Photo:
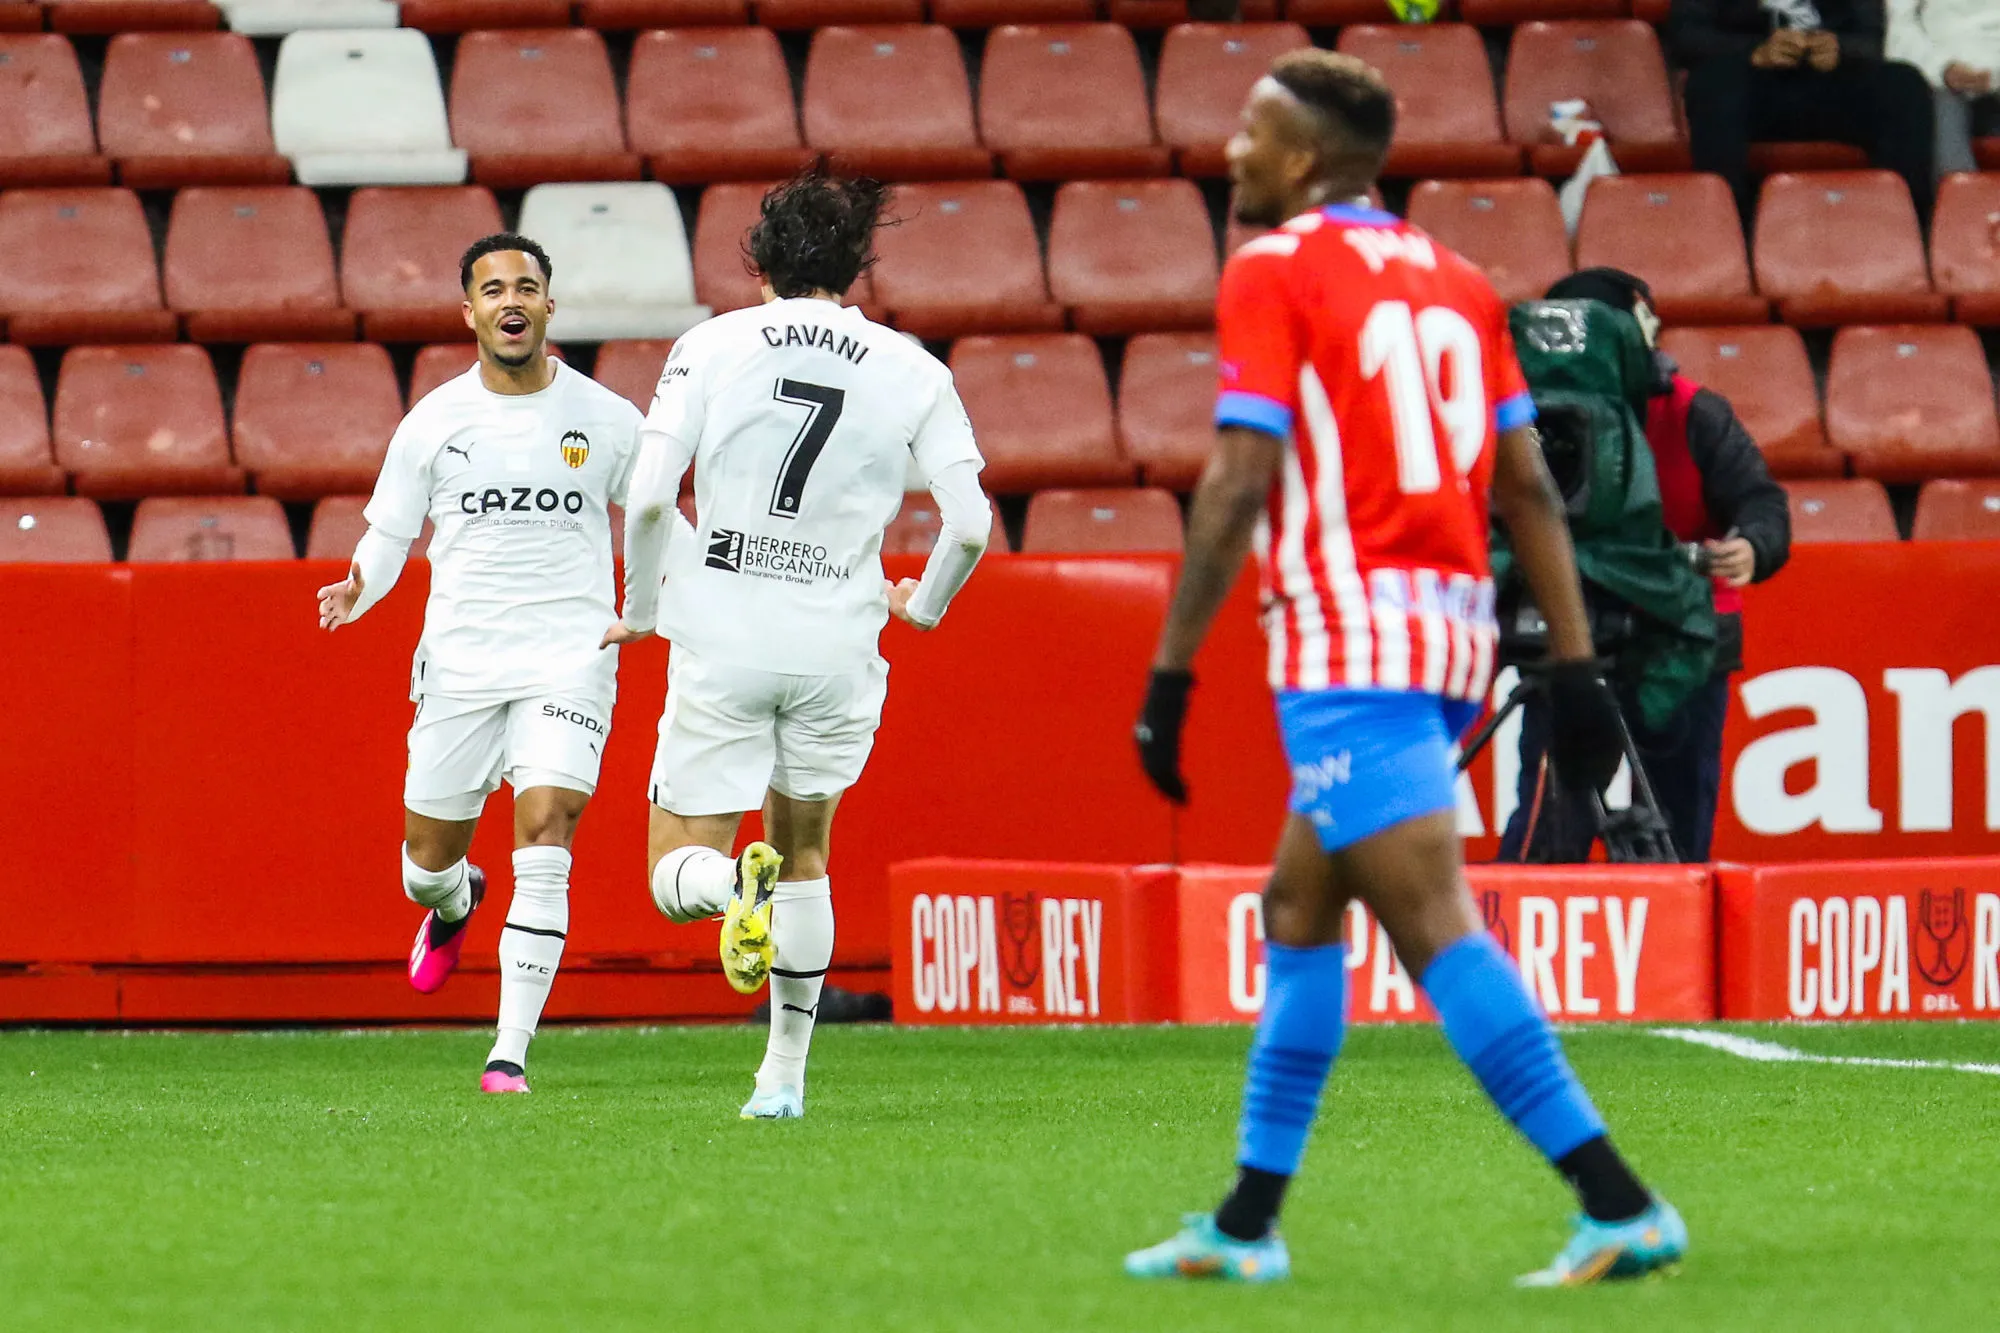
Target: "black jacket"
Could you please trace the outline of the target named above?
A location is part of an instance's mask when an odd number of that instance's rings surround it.
[[[1777,17],[1757,0],[1672,0],[1665,33],[1669,50],[1679,63],[1690,65],[1721,56],[1747,57],[1772,34]],[[1883,56],[1886,21],[1884,0],[1810,0],[1820,17],[1819,28],[1834,33],[1839,39],[1843,60],[1880,60]]]

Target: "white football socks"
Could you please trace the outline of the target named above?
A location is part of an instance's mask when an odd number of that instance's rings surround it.
[[[806,1062],[825,976],[830,964],[834,940],[834,918],[829,877],[806,881],[779,881],[773,892],[773,935],[777,953],[770,977],[771,1020],[766,1056],[755,1078],[760,1092],[788,1085],[803,1090]]]
[[[707,846],[690,844],[668,853],[656,865],[651,882],[652,896],[658,910],[672,920],[683,923],[702,920],[722,912],[736,885],[737,871],[735,858]]]
[[[407,897],[419,905],[436,911],[441,921],[452,922],[463,919],[471,909],[471,895],[468,863],[463,858],[440,872],[428,870],[413,862],[406,842],[401,853],[403,886]]]
[[[499,947],[501,982],[497,1038],[488,1062],[501,1061],[524,1068],[527,1049],[535,1032],[562,957],[569,916],[569,882],[572,854],[558,846],[529,846],[513,852],[514,892]]]

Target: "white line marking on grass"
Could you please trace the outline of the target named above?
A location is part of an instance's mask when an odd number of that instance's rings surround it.
[[[1817,1054],[1776,1043],[1724,1032],[1681,1028],[1657,1028],[1648,1030],[1654,1035],[1687,1042],[1756,1062],[1789,1062],[1910,1069],[1935,1069],[2000,1076],[2000,1065],[1936,1060],[1841,1056]]]

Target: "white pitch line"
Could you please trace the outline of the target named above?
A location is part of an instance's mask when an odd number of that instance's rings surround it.
[[[1811,1053],[1780,1044],[1724,1032],[1682,1028],[1649,1029],[1652,1035],[1683,1041],[1757,1062],[1786,1062],[1910,1069],[1934,1069],[2000,1076],[2000,1065],[1936,1060],[1840,1056]]]

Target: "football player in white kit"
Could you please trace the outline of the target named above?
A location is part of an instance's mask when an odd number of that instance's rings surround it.
[[[656,631],[672,641],[666,704],[650,784],[649,875],[655,906],[678,922],[724,913],[720,951],[728,981],[746,994],[772,979],[770,1040],[744,1118],[802,1116],[806,1057],[834,935],[828,863],[831,825],[841,794],[858,779],[872,746],[888,684],[877,641],[890,613],[924,630],[934,628],[986,547],[992,512],[977,480],[983,463],[948,369],[916,344],[840,302],[871,259],[885,188],[871,181],[844,181],[815,168],[770,192],[747,242],[767,303],[712,318],[676,342],[645,423],[628,513],[624,615],[605,643],[630,642]],[[878,559],[884,530],[900,510],[912,458],[938,504],[942,531],[921,579],[887,585]],[[693,463],[697,538],[670,541],[682,477]],[[729,858],[743,813],[762,808],[767,839]]]
[[[616,615],[608,504],[623,503],[636,459],[640,415],[631,403],[545,352],[551,262],[539,245],[523,236],[500,234],[475,242],[462,260],[466,321],[478,340],[478,363],[417,402],[392,437],[347,579],[319,590],[321,624],[331,631],[358,618],[391,589],[428,515],[433,525],[430,596],[413,667],[402,877],[405,894],[427,910],[410,955],[409,981],[426,994],[442,986],[459,959],[469,915],[484,896],[485,874],[466,859],[485,800],[504,780],[514,788],[514,890],[500,944],[501,982],[498,1035],[480,1084],[484,1093],[528,1092],[524,1062],[564,949],[573,836],[597,780],[614,701],[616,655],[599,651],[604,626]]]

